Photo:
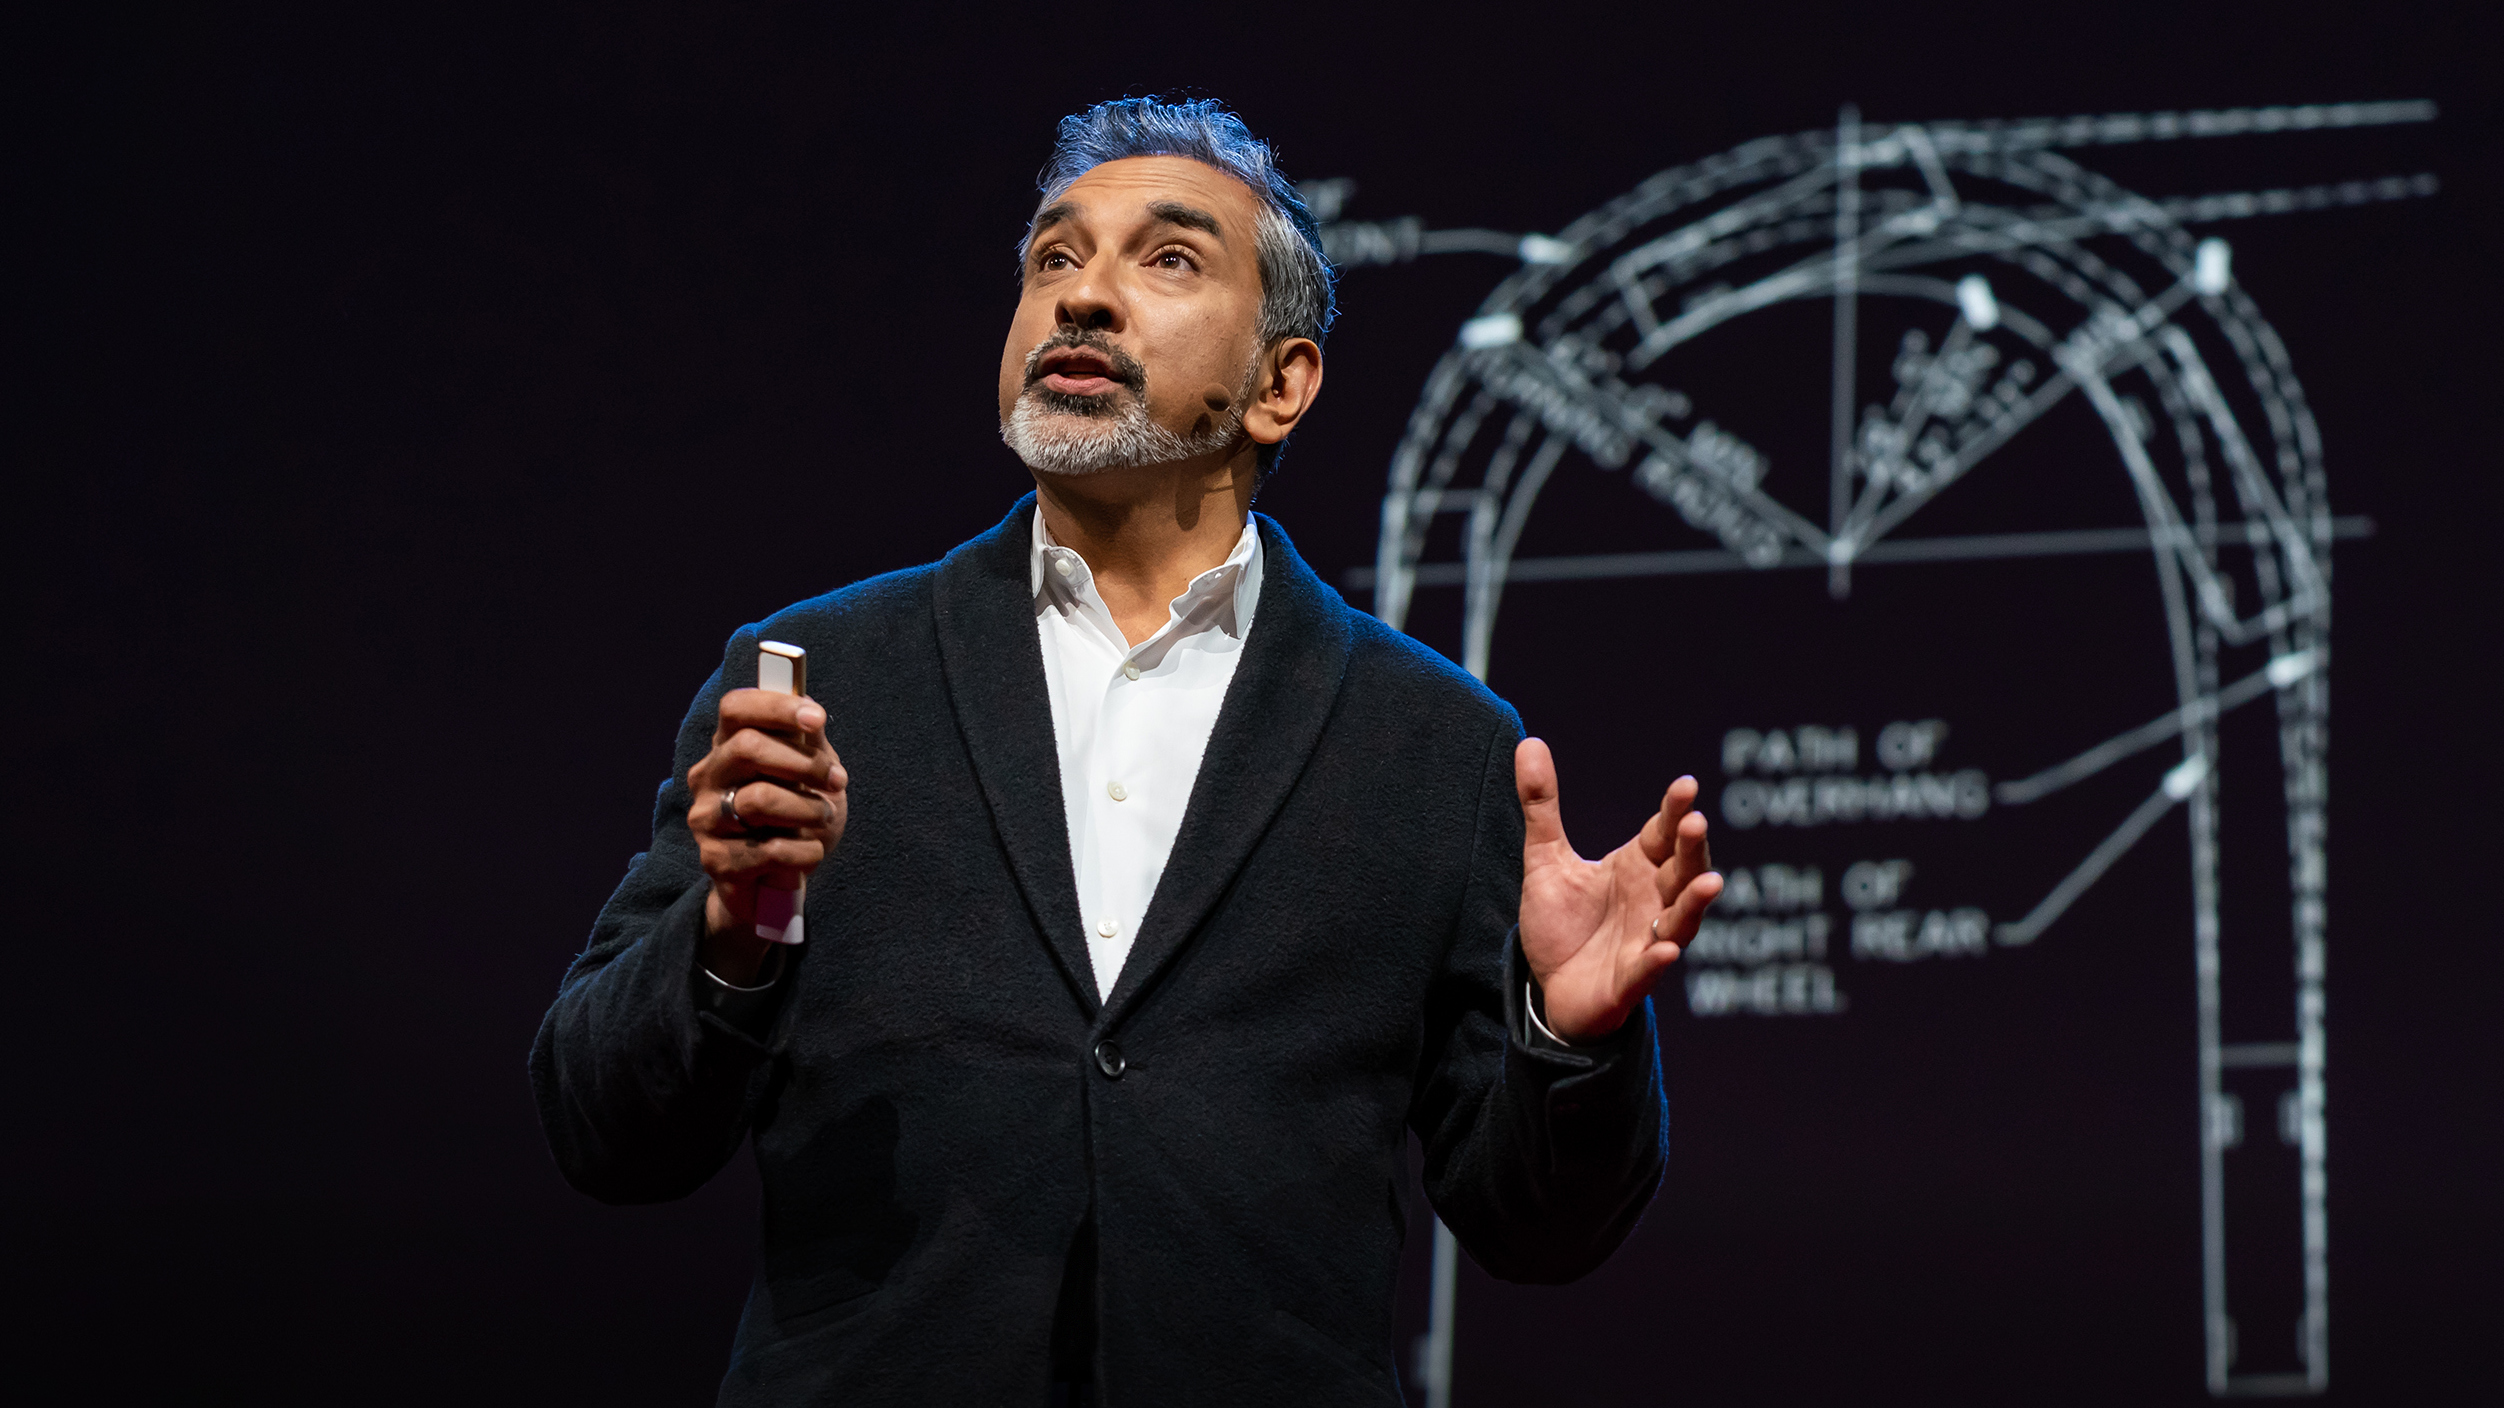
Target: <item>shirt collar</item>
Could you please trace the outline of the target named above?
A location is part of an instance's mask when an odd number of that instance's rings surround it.
[[[1226,560],[1197,576],[1171,606],[1176,618],[1188,620],[1221,593],[1227,594],[1226,606],[1212,623],[1239,639],[1248,633],[1257,604],[1265,558],[1257,526],[1248,512],[1242,532]],[[1091,572],[1081,555],[1052,539],[1039,502],[1031,518],[1030,587],[1039,607],[1061,592],[1080,605],[1096,601]]]

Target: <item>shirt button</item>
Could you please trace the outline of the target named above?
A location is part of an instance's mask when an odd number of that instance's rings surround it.
[[[1135,681],[1141,678],[1141,670],[1135,662],[1125,662],[1122,672],[1127,679]]]
[[[1074,569],[1070,560],[1064,557],[1055,559],[1054,566],[1055,571],[1063,578],[1069,578],[1073,573]]]
[[[1108,939],[1115,937],[1119,931],[1118,923],[1111,919],[1106,919],[1099,922],[1097,926],[1097,932],[1099,936]]]
[[[1117,1044],[1108,1039],[1096,1044],[1093,1055],[1099,1070],[1109,1079],[1120,1079],[1126,1070],[1127,1065],[1125,1056]]]
[[[1128,794],[1127,790],[1122,783],[1115,781],[1108,785],[1108,795],[1115,801],[1122,801],[1127,799]]]

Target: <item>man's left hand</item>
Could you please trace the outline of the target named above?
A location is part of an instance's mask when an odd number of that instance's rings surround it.
[[[1710,868],[1706,818],[1693,808],[1700,788],[1691,775],[1670,784],[1659,809],[1633,838],[1596,862],[1583,859],[1569,843],[1562,824],[1554,762],[1544,741],[1528,737],[1516,747],[1516,781],[1525,821],[1524,868],[1519,941],[1543,993],[1545,1026],[1568,1043],[1591,1042],[1616,1031],[1647,996],[1658,974],[1677,959],[1724,883]]]

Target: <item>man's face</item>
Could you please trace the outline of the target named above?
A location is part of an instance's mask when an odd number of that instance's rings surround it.
[[[1037,218],[1026,260],[1023,293],[1003,350],[998,406],[1011,443],[1039,470],[1080,473],[1127,463],[1148,463],[1229,448],[1255,356],[1262,287],[1255,247],[1256,198],[1244,184],[1221,171],[1186,158],[1155,156],[1110,161],[1086,173]]]

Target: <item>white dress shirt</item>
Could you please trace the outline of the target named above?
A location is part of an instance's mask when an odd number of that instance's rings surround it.
[[[1196,577],[1171,604],[1169,620],[1143,643],[1130,646],[1105,606],[1081,555],[1053,541],[1038,505],[1032,527],[1031,583],[1058,755],[1079,905],[1100,997],[1110,995],[1172,850],[1211,734],[1252,624],[1262,578],[1262,544],[1250,518],[1226,561]]]

